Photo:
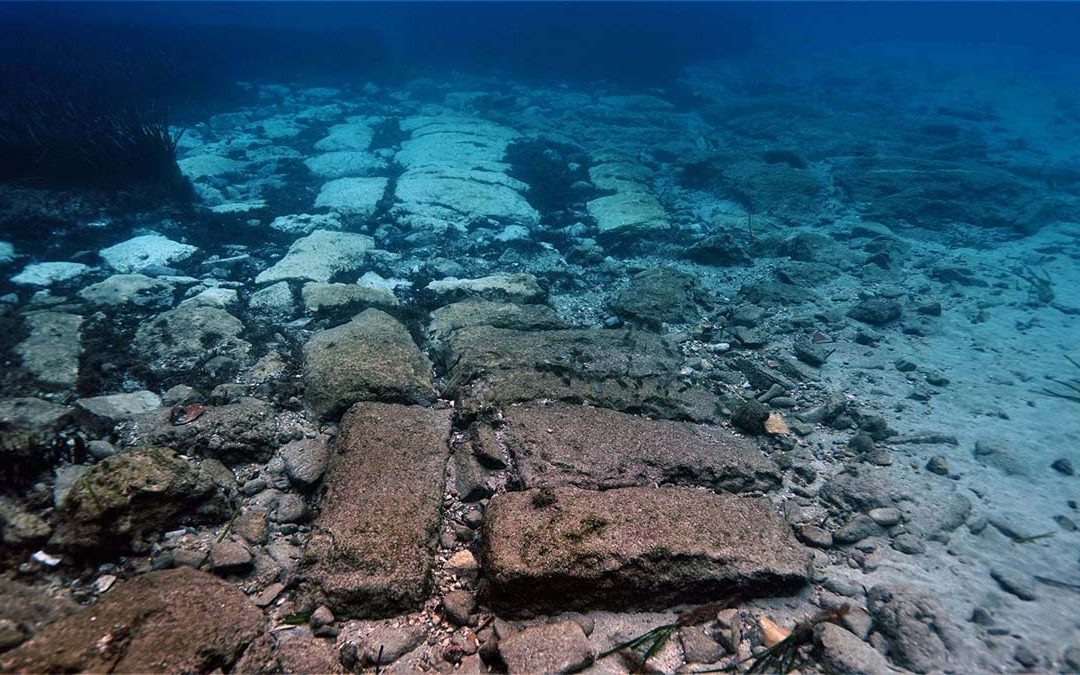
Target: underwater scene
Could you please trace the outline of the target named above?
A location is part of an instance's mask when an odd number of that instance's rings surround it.
[[[519,3],[123,2],[0,4],[0,672],[237,673],[935,673],[1080,672],[1080,3]]]

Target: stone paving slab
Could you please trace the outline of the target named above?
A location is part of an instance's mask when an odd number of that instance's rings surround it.
[[[358,403],[345,414],[325,481],[327,486],[303,562],[304,574],[338,618],[372,618],[390,616],[418,609],[430,590],[434,543],[440,518],[450,431],[450,411],[383,403]]]
[[[769,491],[779,487],[781,479],[778,467],[761,453],[754,442],[721,427],[651,419],[583,405],[532,402],[505,408],[502,429],[494,434],[477,434],[481,441],[498,443],[512,455],[525,488],[571,485],[587,489],[602,489],[670,484],[700,486],[723,492]]]
[[[592,608],[657,608],[685,602],[702,603],[736,594],[744,598],[782,594],[794,591],[807,582],[810,555],[765,498],[721,495],[694,488],[625,488],[598,492],[572,488],[538,489],[497,495],[490,501],[482,530],[482,562],[488,585],[488,599],[496,609],[551,611]]]

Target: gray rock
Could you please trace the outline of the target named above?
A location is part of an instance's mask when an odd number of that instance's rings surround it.
[[[570,673],[579,671],[592,663],[594,656],[587,638],[579,625],[571,620],[526,628],[499,641],[498,652],[510,673]]]
[[[950,622],[938,600],[926,594],[914,591],[908,587],[879,585],[870,589],[868,596],[868,609],[877,630],[886,640],[892,660],[899,665],[919,673],[946,670],[950,661],[950,650],[958,648],[956,629]]]
[[[495,487],[491,473],[470,450],[472,449],[467,447],[454,454],[455,481],[458,497],[465,502],[472,502],[491,497],[495,492]]]
[[[1003,590],[1025,601],[1033,601],[1038,598],[1034,579],[1027,574],[1011,568],[996,567],[991,570],[991,576]]]
[[[445,305],[432,312],[426,333],[428,345],[433,351],[440,353],[445,349],[448,338],[455,331],[468,326],[488,326],[526,331],[534,331],[564,328],[567,327],[550,306],[538,304],[505,303],[474,299]]]
[[[304,361],[302,377],[305,401],[319,417],[334,417],[354,403],[367,400],[407,403],[431,404],[437,396],[431,381],[431,364],[415,344],[405,327],[388,314],[376,309],[368,309],[347,324],[315,334],[304,346]]]
[[[216,668],[230,668],[247,646],[264,628],[264,615],[241,591],[211,575],[187,567],[170,570],[149,572],[118,584],[91,606],[53,623],[22,645],[0,656],[0,670],[8,672],[208,672]]]
[[[80,330],[83,320],[81,316],[61,312],[41,311],[26,314],[24,318],[28,336],[12,350],[21,360],[21,365],[39,386],[53,390],[69,390],[75,387],[79,374],[79,362],[82,351],[80,340]]]
[[[725,649],[715,640],[707,634],[701,626],[692,626],[679,629],[679,637],[686,660],[691,663],[711,664],[721,659],[725,654]]]
[[[447,617],[454,625],[461,626],[472,625],[472,615],[476,611],[477,601],[474,592],[463,590],[452,590],[443,597],[442,603],[444,611]]]
[[[133,354],[151,374],[166,381],[176,378],[185,378],[194,383],[213,385],[227,379],[248,362],[251,345],[240,337],[244,327],[240,321],[223,309],[190,304],[163,313],[140,324],[131,345]]]
[[[216,458],[229,464],[247,461],[267,461],[285,431],[279,428],[280,420],[273,407],[264,401],[252,398],[241,398],[237,402],[219,406],[207,406],[201,415],[192,422],[177,426],[170,421],[170,409],[163,409],[137,416],[120,425],[120,434],[125,445],[156,445],[185,448],[187,452],[196,452]]]
[[[368,252],[374,248],[374,242],[370,237],[360,234],[322,230],[315,230],[310,234],[294,242],[282,259],[256,277],[256,283],[261,285],[286,280],[301,280],[327,282],[336,274],[358,270],[363,266]]]
[[[186,461],[167,448],[154,447],[131,450],[106,459],[95,465],[73,486],[58,510],[56,526],[49,545],[65,550],[139,550],[142,537],[166,531],[181,521],[204,522],[220,522],[228,518],[230,497],[235,495],[235,482],[230,472],[214,459],[196,463]]]
[[[891,672],[888,662],[882,654],[850,632],[833,623],[822,622],[815,629],[814,638],[819,651],[821,664],[831,671],[853,675],[877,675]]]
[[[52,529],[43,519],[22,507],[18,502],[4,497],[0,497],[0,540],[6,546],[16,549],[33,546],[38,546],[44,543],[50,536]]]
[[[333,319],[353,317],[362,310],[372,307],[387,309],[400,305],[392,290],[354,284],[310,282],[304,285],[301,291],[304,310],[319,317],[329,317]]]
[[[806,524],[799,527],[796,532],[798,537],[802,542],[814,547],[824,549],[831,548],[834,544],[832,534],[822,528],[815,525]]]
[[[627,286],[618,293],[612,303],[612,309],[622,318],[648,327],[659,328],[662,323],[689,323],[700,319],[703,310],[708,304],[708,294],[696,277],[671,268],[655,268],[638,273],[631,278]]]
[[[742,639],[742,625],[739,610],[734,608],[719,610],[716,616],[716,627],[715,638],[728,654],[736,654]]]
[[[365,622],[365,627],[362,634],[362,661],[368,665],[387,665],[402,657],[420,645],[424,640],[426,633],[422,625],[399,625],[396,621],[393,625],[383,622]]]
[[[872,510],[867,514],[874,522],[883,527],[891,527],[901,522],[902,518],[902,514],[899,509],[893,508],[877,508]]]
[[[676,346],[652,332],[622,329],[613,330],[600,328],[535,331],[522,331],[483,326],[468,326],[455,331],[448,341],[448,349],[441,356],[441,363],[448,371],[444,397],[457,398],[465,411],[476,412],[510,403],[547,398],[558,400],[588,401],[607,409],[644,411],[662,417],[718,423],[722,405],[718,396],[704,388],[687,383],[677,376],[684,360]]]
[[[161,398],[153,392],[146,390],[134,392],[78,399],[75,403],[84,424],[90,425],[102,432],[108,432],[118,423],[126,419],[155,410],[162,405]]]
[[[338,617],[387,616],[418,608],[427,596],[431,581],[432,557],[429,547],[436,538],[444,487],[444,468],[449,455],[449,412],[381,403],[358,403],[342,418],[340,435],[326,480],[326,490],[305,555],[305,575]]]
[[[832,533],[834,541],[842,545],[850,545],[872,536],[880,536],[884,534],[884,529],[866,514],[857,514],[840,528]]]
[[[126,305],[139,308],[166,309],[171,306],[175,289],[173,283],[139,274],[118,274],[81,289],[78,294],[80,298],[95,306],[114,308]]]
[[[278,523],[304,523],[310,520],[311,512],[303,498],[295,493],[285,493],[280,498],[272,514],[272,519]]]
[[[839,473],[825,483],[819,493],[827,501],[850,511],[865,512],[875,508],[899,508],[903,514],[906,530],[923,537],[950,532],[964,524],[971,509],[971,501],[957,492],[953,481],[944,481],[922,474],[897,477],[890,474],[890,468],[875,466],[859,466],[857,472]]]
[[[943,476],[947,476],[949,472],[948,459],[940,455],[935,455],[929,459],[926,465],[926,469],[932,473]]]
[[[282,323],[289,321],[296,315],[297,308],[291,289],[286,281],[280,281],[252,293],[248,301],[248,308],[251,313],[267,321]]]
[[[213,545],[210,552],[209,564],[212,571],[218,574],[224,575],[242,573],[251,569],[253,562],[253,558],[249,549],[242,544],[230,539],[226,539]]]
[[[891,544],[894,549],[902,553],[913,555],[923,554],[926,550],[925,544],[917,537],[910,533],[902,533],[893,538]]]
[[[902,311],[900,304],[895,300],[880,298],[867,298],[858,303],[846,314],[851,318],[864,323],[877,326],[887,324],[900,318]]]
[[[546,294],[533,274],[519,273],[501,273],[476,279],[462,279],[450,278],[433,281],[427,285],[426,290],[433,295],[438,303],[447,304],[472,298],[504,303],[535,303],[542,302]]]
[[[0,399],[0,458],[4,463],[21,461],[29,459],[38,459],[37,455],[53,446],[60,431],[73,421],[73,408],[36,398],[27,397]]]
[[[322,435],[315,438],[290,442],[279,450],[284,462],[286,474],[294,485],[303,489],[310,489],[320,482],[325,472],[330,459],[329,437]]]
[[[194,246],[188,245],[173,241],[161,235],[154,234],[138,236],[101,250],[99,254],[110,267],[123,274],[131,274],[139,272],[148,267],[156,265],[168,266],[189,259],[198,249]]]
[[[482,528],[483,556],[492,604],[505,609],[544,608],[575,609],[632,605],[665,606],[685,601],[701,602],[737,591],[747,597],[795,590],[806,581],[809,550],[800,545],[766,499],[720,495],[691,488],[625,488],[596,492],[570,488],[544,488],[496,495],[489,503]]]
[[[96,459],[104,459],[119,452],[117,448],[107,441],[101,440],[93,440],[86,443],[87,452]]]
[[[704,486],[719,492],[771,491],[780,485],[780,470],[750,442],[720,427],[650,419],[595,407],[557,403],[528,403],[504,408],[501,433],[481,434],[507,451],[515,460],[524,488],[570,485],[587,489],[674,484]]]

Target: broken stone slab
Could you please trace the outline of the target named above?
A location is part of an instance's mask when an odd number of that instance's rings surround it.
[[[545,488],[495,495],[488,505],[482,530],[483,564],[489,585],[488,594],[492,606],[507,610],[557,611],[588,608],[664,607],[685,602],[701,603],[739,593],[743,598],[791,593],[807,582],[810,556],[766,499],[717,494],[696,489],[680,488],[623,488],[599,492],[568,488]]]
[[[96,306],[113,308],[125,305],[136,307],[164,309],[171,305],[175,288],[172,283],[140,274],[116,274],[104,280],[81,289],[78,293],[80,298]]]
[[[150,266],[170,266],[188,259],[198,250],[195,246],[180,243],[157,234],[137,236],[125,241],[103,249],[99,253],[103,260],[113,269],[122,274],[135,274]]]
[[[177,447],[231,464],[246,461],[266,461],[289,432],[280,426],[280,420],[272,405],[259,399],[242,397],[236,401],[222,406],[206,406],[196,420],[178,426],[171,422],[171,409],[164,408],[136,416],[122,423],[119,433],[123,442],[127,446],[153,445]]]
[[[435,297],[437,302],[444,304],[471,298],[500,302],[529,303],[543,302],[546,294],[539,284],[535,275],[524,273],[502,273],[474,279],[459,279],[452,277],[430,282],[425,289]]]
[[[546,404],[533,402],[505,408],[499,438],[501,444],[513,457],[525,488],[571,485],[586,489],[600,489],[671,484],[699,486],[726,492],[769,491],[779,487],[781,480],[779,468],[763,455],[753,442],[721,427],[651,419],[600,408],[562,403]],[[496,434],[481,434],[485,440],[493,439]]]
[[[449,455],[450,411],[383,403],[358,403],[342,418],[340,433],[325,481],[326,489],[321,501],[322,509],[312,526],[312,537],[303,557],[303,571],[313,590],[338,617],[369,618],[390,616],[418,609],[427,597],[431,584],[433,557],[432,547],[437,536],[445,479],[445,467]]]
[[[111,431],[114,426],[123,420],[158,409],[162,404],[161,398],[154,392],[146,390],[78,399],[75,404],[79,411],[82,423],[104,432]]]
[[[231,666],[241,655],[244,649],[263,629],[264,615],[241,591],[209,574],[183,567],[177,569],[151,572],[118,584],[93,605],[51,624],[25,643],[0,657],[0,670],[8,672],[206,672]]]
[[[667,231],[673,226],[663,207],[655,197],[642,189],[634,189],[595,199],[586,204],[589,216],[596,222],[599,236],[603,238],[644,236],[651,233]]]
[[[358,401],[371,400],[406,403],[431,404],[437,395],[431,380],[431,364],[413,341],[406,328],[389,314],[373,308],[365,311],[346,324],[317,333],[303,346],[304,360],[302,378],[305,401],[319,417],[333,417]]]
[[[391,308],[400,305],[392,290],[385,288],[378,288],[353,284],[309,282],[302,287],[301,296],[305,310],[318,316],[336,316],[340,314],[351,316],[369,307]]]
[[[333,212],[345,215],[366,218],[372,216],[386,191],[388,179],[384,177],[342,177],[323,184],[315,201],[315,207],[329,209]],[[316,280],[326,281],[329,278]]]
[[[568,327],[552,308],[546,305],[497,302],[480,299],[471,299],[443,306],[433,311],[426,332],[428,343],[444,344],[450,334],[463,327],[482,325],[528,331],[548,330]]]
[[[374,248],[373,238],[361,234],[322,230],[315,230],[310,234],[293,242],[281,260],[257,275],[256,283],[261,285],[286,280],[301,280],[321,282],[329,282],[334,275],[359,269],[365,261],[367,252]]]
[[[279,452],[284,462],[286,475],[298,487],[306,490],[314,487],[320,482],[326,470],[330,457],[329,436],[321,435],[316,437],[290,442],[280,448]]]
[[[51,389],[70,389],[76,386],[79,373],[79,361],[82,351],[80,340],[80,330],[84,317],[63,312],[41,311],[27,314],[24,318],[29,335],[12,350],[20,357],[22,365],[39,385]]]
[[[241,321],[223,309],[191,304],[164,312],[140,324],[131,345],[132,352],[148,372],[170,384],[175,380],[189,376],[201,384],[215,384],[232,375],[249,360],[251,344],[241,338],[244,326]]]
[[[220,522],[228,517],[231,496],[235,496],[235,477],[218,461],[188,462],[169,448],[137,448],[112,456],[94,465],[73,485],[60,505],[50,545],[64,550],[90,552],[140,550],[143,537],[163,532],[183,520],[195,522]]]
[[[653,332],[596,328],[538,331],[523,331],[484,326],[468,326],[453,332],[440,361],[447,370],[444,396],[458,399],[466,411],[477,412],[511,403],[546,398],[576,402],[585,402],[617,410],[640,411],[666,418],[706,422],[720,422],[722,403],[717,394],[679,378],[683,358],[676,346]]]
[[[72,280],[89,272],[91,268],[85,264],[69,262],[42,262],[28,264],[22,271],[11,278],[11,282],[17,284],[44,287],[48,287],[60,282]]]

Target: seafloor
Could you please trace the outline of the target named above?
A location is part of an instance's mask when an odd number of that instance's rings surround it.
[[[4,279],[0,459],[3,463],[0,670],[7,671],[450,672],[632,671],[651,645],[605,652],[658,626],[675,623],[642,667],[658,673],[746,667],[798,623],[793,663],[803,672],[1080,671],[1079,453],[1080,429],[1080,101],[1074,81],[984,69],[842,59],[805,62],[698,64],[669,88],[530,84],[471,76],[320,88],[284,83],[246,86],[259,103],[210,116],[184,130],[178,162],[200,198],[190,215],[71,216],[73,244],[44,232],[0,247]]]

